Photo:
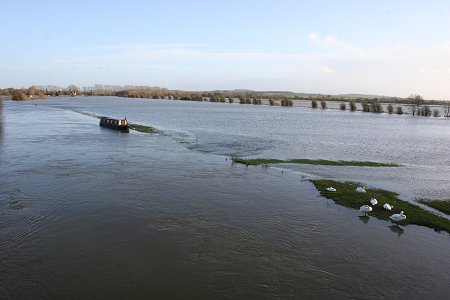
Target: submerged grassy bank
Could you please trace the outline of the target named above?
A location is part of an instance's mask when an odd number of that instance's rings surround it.
[[[412,224],[429,227],[438,231],[442,230],[450,233],[450,220],[427,211],[418,206],[398,198],[398,194],[394,192],[378,189],[367,188],[365,193],[357,193],[356,188],[360,185],[355,183],[344,183],[331,180],[311,180],[322,196],[333,200],[337,204],[358,210],[363,205],[370,204],[370,198],[377,198],[378,204],[373,206],[373,211],[369,215],[380,219],[389,221],[389,216],[403,210],[407,218],[400,223],[404,225]],[[393,211],[384,210],[383,207],[384,202],[394,206]],[[337,192],[330,192],[325,189],[328,187],[334,187]]]
[[[418,202],[424,204],[440,211],[448,215],[450,215],[450,199],[444,200],[435,200],[419,199]]]
[[[393,163],[386,163],[367,161],[336,161],[317,159],[291,159],[285,160],[265,158],[246,159],[237,157],[233,157],[233,162],[242,164],[251,165],[264,165],[271,164],[290,163],[301,164],[318,165],[341,166],[355,166],[378,167],[398,167],[402,165]]]
[[[161,131],[151,126],[142,125],[138,124],[131,123],[130,125],[129,123],[129,127],[132,131],[133,130],[144,133],[161,133]]]

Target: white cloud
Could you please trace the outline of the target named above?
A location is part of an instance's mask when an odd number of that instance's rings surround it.
[[[343,43],[336,37],[334,36],[328,36],[324,38],[324,42],[327,44],[331,45]]]
[[[320,66],[319,68],[322,72],[327,73],[335,73],[337,72],[329,67],[325,66]]]
[[[318,37],[317,33],[313,32],[308,35],[308,40],[312,42],[317,42],[319,41],[319,37]]]

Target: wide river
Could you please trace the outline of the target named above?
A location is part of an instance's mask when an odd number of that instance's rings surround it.
[[[0,299],[217,299],[270,298],[293,299],[305,298],[362,299],[442,299],[450,297],[450,235],[423,227],[411,225],[399,228],[378,219],[361,220],[357,211],[340,206],[322,196],[307,179],[316,178],[359,181],[367,185],[399,192],[403,199],[413,202],[416,197],[435,198],[450,198],[450,119],[321,110],[232,104],[130,99],[111,97],[76,97],[72,98],[52,98],[44,101],[0,102]],[[296,165],[264,168],[233,165],[228,157],[233,155],[253,157],[361,160],[402,163],[400,168],[333,167]],[[132,122],[157,127],[165,134],[123,133],[101,128],[92,114],[126,118]]]

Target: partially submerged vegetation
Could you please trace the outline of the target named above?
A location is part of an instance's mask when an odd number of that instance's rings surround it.
[[[233,157],[233,162],[248,165],[263,165],[274,164],[287,163],[302,164],[317,165],[340,166],[354,166],[377,167],[398,167],[402,165],[393,163],[387,163],[367,161],[337,161],[318,159],[292,159],[284,160],[278,159],[264,158],[246,159],[237,157]]]
[[[444,200],[433,200],[423,199],[419,199],[418,202],[424,204],[442,212],[448,215],[450,215],[450,199]]]
[[[366,193],[357,193],[356,188],[360,185],[355,183],[346,183],[330,180],[311,180],[314,185],[319,191],[321,195],[332,200],[336,203],[340,205],[355,209],[359,209],[363,205],[370,204],[370,198],[376,198],[379,204],[372,206],[373,210],[368,215],[384,220],[389,221],[389,216],[403,210],[407,218],[399,223],[404,225],[411,224],[429,227],[438,231],[444,230],[450,233],[450,220],[427,211],[420,207],[409,202],[399,199],[397,193],[379,189],[366,188]],[[383,209],[383,203],[388,203],[394,207],[392,211]],[[336,192],[330,192],[325,189],[328,187],[336,188]]]
[[[156,133],[160,133],[160,130],[157,129],[151,126],[142,125],[138,124],[131,123],[130,125],[129,123],[129,127],[132,131],[133,130],[144,133],[149,133],[153,134]]]

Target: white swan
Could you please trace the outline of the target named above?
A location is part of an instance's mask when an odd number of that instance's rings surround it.
[[[336,192],[336,189],[332,187],[328,187],[327,189],[326,187],[326,190],[332,192]]]
[[[398,222],[399,222],[406,219],[406,214],[405,216],[403,211],[402,211],[398,214],[394,214],[389,217],[393,222],[397,223],[398,226]]]
[[[385,203],[383,206],[384,209],[387,210],[393,210],[391,209],[395,206],[391,205],[393,206],[389,205],[391,204]]]
[[[364,205],[360,207],[359,211],[364,212],[364,213],[367,217],[368,212],[372,211],[372,207],[368,205]]]
[[[356,192],[365,193],[366,193],[366,189],[365,191],[364,187],[357,187]]]
[[[373,205],[379,204],[378,203],[377,199],[373,198],[371,198],[370,203]]]

